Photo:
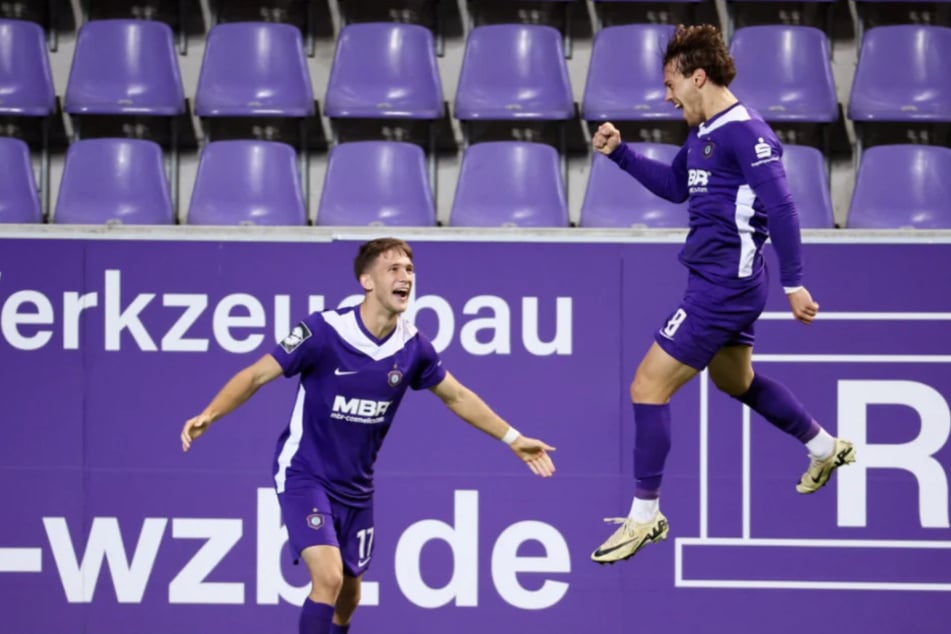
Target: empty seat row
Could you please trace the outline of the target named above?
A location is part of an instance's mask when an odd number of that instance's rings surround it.
[[[490,142],[471,145],[464,155],[450,218],[450,225],[476,227],[568,227],[569,217],[558,152],[546,143]],[[175,220],[160,146],[148,141],[129,139],[91,139],[73,143],[68,153],[53,222],[83,224],[173,224]],[[339,144],[331,152],[316,223],[331,226],[436,226],[436,213],[422,149],[412,143],[369,141]],[[207,144],[202,153],[187,219],[188,224],[307,225],[307,213],[293,147],[270,141],[218,141]],[[951,228],[951,149],[936,146],[898,145],[872,147],[862,158],[847,226],[855,228]],[[582,227],[686,227],[686,204],[674,204],[657,197],[598,153],[594,158],[581,213]],[[783,157],[802,228],[832,228],[834,224],[824,159],[814,148],[789,145]],[[0,222],[38,222],[42,220],[27,145],[16,139],[0,138]],[[661,161],[671,161],[678,148],[662,144],[630,144],[634,150]]]
[[[185,23],[204,18],[198,2],[177,2],[173,0],[138,0],[134,3],[97,0],[81,0],[82,20],[77,20],[68,4],[66,10],[47,0],[17,0],[0,4],[0,13],[3,17],[32,20],[48,28],[62,29],[68,24],[98,18],[123,18],[132,17],[163,20],[181,30]],[[257,0],[226,3],[222,0],[207,0],[213,24],[221,20],[234,21],[242,16],[254,16],[280,22],[292,22],[303,28],[315,28],[306,21],[320,2],[316,0]],[[388,16],[395,21],[431,21],[439,0],[383,0],[356,2],[349,0],[338,0],[343,22],[365,22],[383,19]],[[706,0],[668,0],[664,3],[653,0],[593,0],[596,8],[629,8],[645,4],[668,5],[668,12],[679,5],[700,4]],[[584,4],[584,0],[528,0],[527,5],[540,11],[522,10],[522,21],[536,23],[540,15],[546,15],[552,8],[575,4]],[[477,22],[502,3],[498,0],[466,0],[463,19]],[[731,24],[735,13],[741,7],[776,4],[775,0],[727,0],[726,5]],[[868,5],[895,9],[908,6],[907,0],[857,0],[857,6]],[[835,0],[807,0],[800,5],[831,5]],[[892,19],[921,20],[929,15],[913,14],[905,17],[896,16]],[[933,0],[914,4],[932,6],[944,4],[950,0]],[[784,21],[784,16],[777,11],[776,21]],[[600,22],[595,15],[595,26]]]
[[[81,28],[72,61],[63,107],[71,114],[114,114],[174,116],[185,113],[185,94],[170,28],[165,23],[141,20],[105,20],[88,22]],[[243,23],[219,25],[209,34],[198,83],[195,110],[201,116],[255,115],[308,116],[314,113],[314,100],[299,29],[285,24]],[[54,111],[55,93],[41,29],[35,23],[13,20],[0,20],[0,91],[6,96],[0,104],[1,114],[43,116]]]
[[[729,88],[742,100],[771,121],[802,121],[828,123],[838,118],[836,93],[831,66],[828,39],[822,31],[810,27],[756,26],[739,29],[730,44],[738,75]],[[586,120],[680,120],[683,115],[666,102],[661,63],[667,43],[674,33],[675,26],[643,24],[607,27],[596,35],[582,105],[582,117]]]
[[[848,118],[866,121],[951,121],[951,80],[940,61],[951,56],[951,28],[922,25],[896,25],[872,28],[864,37],[851,90]],[[737,30],[729,45],[736,64],[737,76],[730,88],[740,99],[760,112],[768,121],[829,123],[839,118],[827,35],[811,26],[751,26]],[[664,25],[626,25],[602,29],[596,36],[582,107],[584,120],[677,119],[682,116],[665,102],[659,61],[675,27]]]
[[[529,25],[489,25],[475,28],[468,37],[455,102],[455,116],[462,120],[564,120],[574,117],[574,103],[560,35],[552,27]],[[373,23],[348,25],[340,35],[327,92],[325,113],[332,118],[400,118],[437,119],[443,116],[444,98],[430,31],[417,25]],[[78,114],[145,114],[171,116],[185,112],[185,98],[170,29],[163,23],[132,20],[89,21],[81,30],[65,95],[65,111]],[[306,118],[315,112],[312,88],[299,30],[286,24],[234,23],[217,25],[209,34],[194,102],[198,116],[270,115]],[[951,56],[951,27],[902,25],[873,28],[864,37],[851,96],[848,116],[861,121],[951,120],[951,77],[940,64]],[[733,91],[768,120],[828,123],[839,118],[826,34],[812,27],[760,26],[738,29],[730,45],[739,71]],[[626,25],[602,29],[596,36],[582,104],[584,120],[677,119],[682,115],[665,101],[660,64],[661,52],[674,27],[664,25]],[[55,97],[41,33],[33,23],[0,19],[0,88],[4,95],[0,114],[43,115],[52,111]]]

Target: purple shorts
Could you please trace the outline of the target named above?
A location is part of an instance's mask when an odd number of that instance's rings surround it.
[[[690,275],[684,298],[679,306],[668,318],[654,336],[659,346],[677,360],[700,371],[704,369],[722,347],[734,345],[754,345],[754,324],[765,307],[768,291],[768,279],[763,271],[758,282],[741,289],[720,286],[695,275]]]
[[[283,519],[288,531],[290,544],[296,559],[305,548],[317,545],[326,545],[338,547],[342,556],[344,574],[353,577],[361,576],[367,569],[374,549],[374,525],[372,504],[364,508],[353,507],[331,500],[324,489],[316,483],[308,482],[295,486],[289,481],[288,486],[278,497]]]

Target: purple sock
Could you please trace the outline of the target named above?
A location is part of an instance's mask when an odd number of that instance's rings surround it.
[[[821,429],[804,407],[785,386],[763,375],[755,374],[749,389],[744,394],[734,397],[757,412],[778,428],[805,443],[815,437]]]
[[[348,634],[351,625],[338,625],[332,623],[328,634]]]
[[[329,634],[330,630],[332,617],[334,612],[334,607],[327,604],[314,602],[308,597],[305,601],[301,612],[299,624],[299,634]]]
[[[642,499],[658,499],[666,458],[671,446],[670,423],[670,404],[659,404],[633,404],[635,423],[634,463],[635,487],[635,497]]]

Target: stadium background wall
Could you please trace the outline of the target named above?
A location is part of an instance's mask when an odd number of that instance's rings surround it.
[[[626,389],[635,363],[679,298],[686,274],[675,258],[683,232],[506,231],[478,233],[441,229],[400,232],[415,246],[418,275],[413,319],[437,344],[448,368],[516,426],[557,446],[557,475],[551,480],[534,479],[500,444],[471,431],[430,395],[408,394],[378,462],[375,549],[354,631],[408,633],[510,631],[800,632],[805,628],[869,634],[946,632],[951,575],[948,481],[951,470],[951,335],[951,237],[945,234],[807,232],[804,246],[808,286],[822,306],[821,320],[809,328],[792,321],[777,281],[757,330],[756,367],[794,388],[822,424],[857,441],[859,460],[813,497],[798,496],[793,486],[807,459],[800,448],[699,377],[675,397],[672,449],[663,504],[672,526],[671,539],[616,567],[598,567],[587,558],[606,533],[600,518],[625,513],[632,487],[632,424]],[[275,441],[290,412],[295,384],[290,379],[271,384],[184,455],[177,439],[183,421],[200,409],[228,376],[261,355],[310,309],[336,306],[359,291],[350,269],[356,245],[376,232],[171,230],[41,227],[13,229],[0,238],[0,502],[0,631],[9,634],[293,633],[307,574],[291,564],[268,474]]]

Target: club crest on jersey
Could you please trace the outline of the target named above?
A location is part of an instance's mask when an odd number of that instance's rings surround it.
[[[325,519],[324,514],[315,512],[306,517],[306,522],[308,527],[315,530],[322,528],[325,523]]]
[[[293,328],[289,334],[280,342],[281,347],[288,353],[292,352],[297,348],[305,341],[313,335],[305,323],[301,322]]]
[[[404,374],[397,368],[395,366],[387,375],[387,382],[390,387],[396,387],[402,382]]]
[[[714,151],[714,144],[712,141],[708,141],[702,148],[702,154],[704,158],[710,158]]]

